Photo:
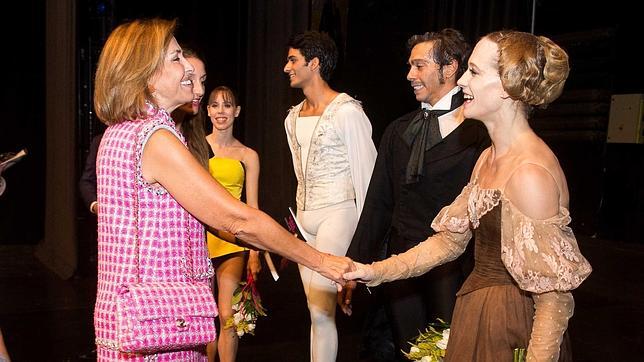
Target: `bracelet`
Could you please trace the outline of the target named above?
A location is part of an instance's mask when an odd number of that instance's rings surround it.
[[[98,203],[97,201],[93,201],[90,205],[89,208],[90,212],[94,214],[97,214],[97,208],[96,210],[93,208],[97,207],[96,208],[98,207]]]

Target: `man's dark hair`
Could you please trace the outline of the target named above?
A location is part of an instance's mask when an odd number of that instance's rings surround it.
[[[307,64],[314,58],[318,57],[320,64],[320,75],[325,81],[329,81],[337,63],[338,57],[338,51],[335,42],[328,34],[315,31],[308,31],[296,35],[291,38],[287,45],[290,48],[299,50],[304,57]]]
[[[434,62],[440,66],[439,72],[441,80],[443,80],[443,66],[450,64],[454,59],[458,64],[458,69],[456,75],[457,81],[467,69],[467,61],[471,52],[471,48],[461,33],[457,30],[450,28],[446,28],[438,32],[428,32],[424,34],[414,35],[408,40],[408,45],[409,51],[418,44],[426,42],[433,41],[434,43],[431,56]]]

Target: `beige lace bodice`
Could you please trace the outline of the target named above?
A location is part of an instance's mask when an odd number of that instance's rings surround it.
[[[474,182],[470,182],[452,204],[443,208],[432,223],[432,228],[437,231],[435,235],[406,252],[374,264],[375,278],[367,285],[374,286],[389,281],[417,276],[423,274],[436,266],[455,259],[463,252],[472,235],[471,230],[479,227],[479,219],[502,201],[501,223],[502,227],[501,244],[501,258],[508,271],[521,289],[535,293],[543,293],[551,291],[565,292],[577,288],[593,269],[581,253],[573,233],[569,226],[570,220],[568,209],[561,207],[557,216],[544,220],[535,220],[523,214],[498,189],[482,189]]]

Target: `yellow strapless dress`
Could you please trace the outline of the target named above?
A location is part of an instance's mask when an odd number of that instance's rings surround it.
[[[209,172],[220,184],[228,190],[233,197],[240,199],[244,185],[245,179],[245,171],[242,162],[238,160],[227,158],[213,157],[209,159]],[[208,232],[207,235],[207,244],[210,258],[214,258],[237,252],[248,250],[248,249],[227,242]]]

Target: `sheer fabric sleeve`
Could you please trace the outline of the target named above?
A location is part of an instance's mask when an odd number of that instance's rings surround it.
[[[568,225],[571,220],[567,209],[561,207],[558,215],[545,220],[535,220],[526,216],[513,206],[509,200],[504,199],[502,214],[502,246],[501,257],[505,266],[521,289],[535,293],[543,293],[553,291],[565,292],[574,289],[584,281],[593,269],[581,253],[574,235],[571,229]]]
[[[371,136],[372,132],[371,123],[359,104],[356,102],[349,102],[341,107],[336,113],[334,119],[339,135],[346,145],[352,182],[354,189],[357,212],[359,217],[362,212],[365,199],[376,159],[377,153]]]
[[[468,214],[468,200],[472,189],[471,185],[467,185],[453,203],[443,208],[432,223],[432,227],[437,233],[402,254],[394,255],[387,259],[372,264],[375,276],[366,286],[375,286],[385,282],[413,277],[421,275],[435,267],[453,260],[463,253],[472,235],[470,228],[470,222]]]
[[[527,361],[549,361],[556,362],[559,358],[560,347],[564,333],[567,328],[569,319],[572,317],[574,310],[574,300],[570,292],[555,292],[557,291],[540,294],[532,294],[535,305],[535,312],[533,326],[527,352]]]

